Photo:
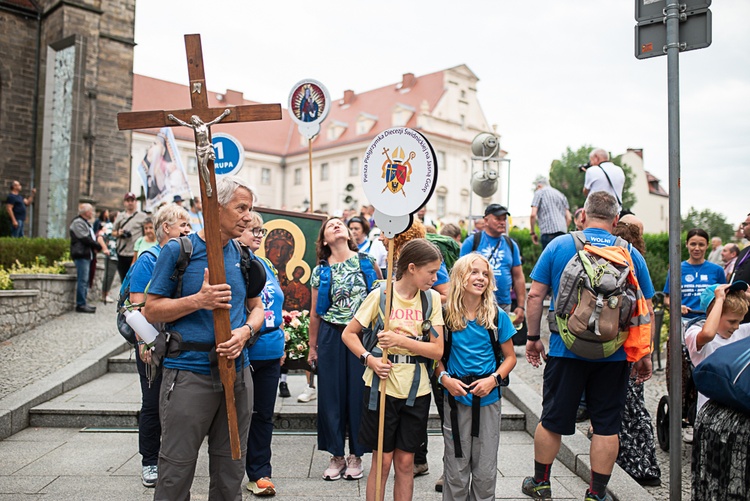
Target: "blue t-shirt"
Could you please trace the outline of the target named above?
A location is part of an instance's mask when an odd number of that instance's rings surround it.
[[[495,238],[489,236],[486,232],[482,232],[478,237],[481,239],[476,251],[488,259],[496,280],[497,289],[495,292],[496,300],[499,305],[507,305],[511,304],[511,291],[513,279],[511,271],[512,267],[521,266],[520,252],[517,245],[513,242],[513,250],[509,249],[507,239],[502,235]],[[461,247],[460,256],[466,255],[472,252],[474,240],[478,234],[474,234],[466,239]]]
[[[145,293],[148,285],[151,280],[157,258],[161,250],[161,246],[157,245],[148,250],[140,253],[135,263],[131,272],[130,285],[130,293]],[[156,255],[153,254],[154,250]]]
[[[249,350],[249,360],[271,360],[280,358],[284,355],[285,339],[281,326],[283,322],[282,307],[284,300],[284,294],[274,271],[265,260],[260,259],[266,269],[266,284],[261,293],[265,317],[263,325],[260,331],[261,335],[253,346]]]
[[[232,291],[230,317],[231,329],[242,327],[246,321],[245,301],[246,297],[246,288],[240,265],[240,252],[238,246],[230,240],[223,248],[223,254],[225,266],[226,283],[230,285]],[[178,331],[185,342],[206,343],[215,344],[213,317],[212,310],[201,309],[186,315],[167,325],[167,328]],[[163,248],[156,263],[148,293],[172,298],[177,284],[169,278],[173,274],[180,251],[179,240],[171,240]],[[189,235],[193,248],[192,256],[183,276],[181,297],[187,297],[200,291],[203,283],[204,271],[208,266],[205,242],[194,233]],[[209,352],[185,351],[175,358],[164,358],[164,367],[172,369],[186,370],[200,374],[210,375]],[[240,362],[244,359],[244,366],[250,365],[246,347],[243,357],[238,357],[235,361],[237,371],[241,369]]]
[[[700,311],[700,297],[703,291],[709,286],[715,284],[722,284],[726,283],[726,277],[723,268],[706,260],[702,265],[693,265],[684,260],[681,264],[681,303],[694,311]],[[670,275],[668,271],[665,286],[663,292],[670,295],[669,286]],[[686,318],[693,318],[703,315],[699,313],[689,313],[682,316]]]
[[[461,377],[472,375],[476,376],[488,374],[498,370],[488,331],[474,320],[467,322],[467,327],[463,330],[451,332],[451,350],[446,369],[450,374]],[[498,326],[499,344],[509,341],[516,332],[516,330],[507,314],[499,308]],[[496,402],[500,398],[497,391],[492,391],[480,400],[480,406],[485,406]],[[473,394],[468,394],[464,396],[456,397],[456,401],[467,406],[472,406]]]
[[[433,284],[433,286],[441,285],[449,281],[449,274],[446,266],[444,261],[442,261],[439,269],[437,272],[437,276],[436,280]]]
[[[24,197],[20,194],[9,193],[5,203],[12,206],[12,211],[15,217],[18,222],[24,222],[26,217],[27,210],[26,205],[24,201]]]
[[[550,310],[554,310],[554,299],[557,295],[561,275],[568,262],[575,255],[576,249],[573,234],[561,236],[555,239],[545,248],[531,273],[531,279],[552,287],[552,298],[550,302]],[[568,350],[559,334],[552,331],[550,340],[549,355],[590,361],[603,362],[627,360],[623,346],[609,357],[595,360],[580,357]],[[630,244],[628,248],[635,267],[635,274],[645,299],[651,299],[654,294],[654,288],[643,256]],[[602,247],[615,245],[616,237],[603,229],[590,228],[584,230],[584,235],[593,246]],[[546,321],[546,316],[543,316],[542,321]]]

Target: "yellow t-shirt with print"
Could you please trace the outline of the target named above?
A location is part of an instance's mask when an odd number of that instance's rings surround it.
[[[391,331],[411,337],[421,336],[422,312],[422,306],[419,292],[410,300],[405,299],[398,294],[394,287],[389,327]],[[420,383],[416,396],[422,396],[430,393],[429,377],[424,364],[394,363],[386,382],[386,394],[392,397],[406,399],[412,386],[415,368],[421,371]],[[367,297],[355,315],[356,320],[364,326],[369,326],[379,314],[381,288],[375,288]],[[432,295],[432,311],[429,319],[433,326],[444,326],[440,297],[437,291],[431,289],[426,292]],[[418,355],[400,347],[389,349],[389,354],[398,354],[416,356]],[[371,386],[373,371],[368,367],[364,373],[363,378],[367,386]]]

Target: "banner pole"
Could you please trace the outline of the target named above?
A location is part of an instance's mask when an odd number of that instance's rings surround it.
[[[309,176],[310,184],[309,188],[310,194],[310,199],[309,212],[312,213],[314,208],[313,199],[313,176],[312,153],[312,140],[310,137],[308,140],[308,152],[309,172]]]

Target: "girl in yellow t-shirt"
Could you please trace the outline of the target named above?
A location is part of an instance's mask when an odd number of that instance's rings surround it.
[[[369,353],[364,347],[359,336],[364,327],[372,324],[385,312],[380,312],[381,289],[375,289],[368,296],[342,334],[342,340],[367,368],[363,376],[365,383],[364,406],[359,433],[360,441],[377,451],[379,410],[368,408],[373,377],[379,378],[379,385],[385,385],[386,396],[381,487],[383,493],[392,462],[395,469],[394,495],[395,499],[411,499],[413,492],[413,471],[414,453],[421,448],[427,424],[430,401],[430,389],[427,365],[441,357],[443,349],[442,325],[443,321],[439,294],[431,288],[436,279],[442,258],[439,248],[424,239],[414,239],[404,245],[400,252],[393,291],[389,330],[378,332],[378,349],[388,348],[388,360]],[[423,319],[422,292],[432,295],[432,310],[428,320]],[[372,474],[368,476],[366,500],[374,501],[376,488],[376,475]],[[411,391],[417,377],[416,393]]]

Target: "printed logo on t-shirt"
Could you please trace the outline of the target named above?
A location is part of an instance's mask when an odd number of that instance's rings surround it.
[[[691,275],[686,275],[685,278],[686,282],[691,283],[696,279]]]
[[[701,274],[700,276],[700,280],[703,281],[708,281],[708,275],[706,274]]]

